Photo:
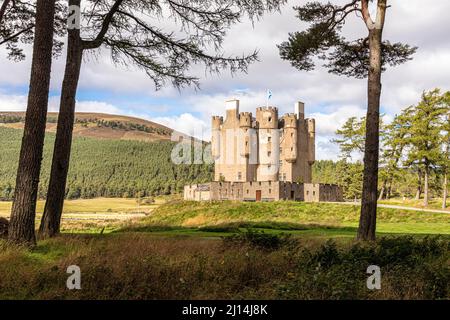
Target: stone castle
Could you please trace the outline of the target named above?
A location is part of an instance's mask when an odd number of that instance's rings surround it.
[[[215,165],[214,181],[206,184],[198,184],[185,186],[184,193],[185,200],[225,200],[258,201],[293,200],[302,201],[342,201],[342,193],[339,187],[334,185],[312,183],[312,166],[315,160],[315,120],[305,118],[304,105],[301,101],[295,104],[294,113],[289,113],[279,118],[277,107],[260,107],[256,109],[256,118],[250,112],[239,112],[239,100],[226,101],[226,118],[219,116],[212,116],[212,127],[211,150]]]

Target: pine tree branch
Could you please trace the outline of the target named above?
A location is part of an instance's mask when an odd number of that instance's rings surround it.
[[[101,29],[98,34],[94,40],[87,40],[82,41],[83,50],[84,49],[94,49],[100,47],[102,44],[105,36],[113,19],[114,14],[118,11],[121,4],[122,4],[123,0],[116,0],[115,2],[109,11],[106,15],[103,21]]]

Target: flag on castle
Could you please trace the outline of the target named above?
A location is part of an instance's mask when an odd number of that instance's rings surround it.
[[[269,101],[272,97],[272,93],[270,89],[267,90],[266,104],[267,108],[269,105]]]

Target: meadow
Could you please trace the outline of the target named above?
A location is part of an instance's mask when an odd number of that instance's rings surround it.
[[[373,243],[360,243],[354,240],[359,213],[358,206],[324,203],[279,202],[273,203],[205,202],[187,202],[176,199],[157,199],[156,204],[138,205],[135,199],[94,199],[67,201],[64,216],[125,215],[140,212],[144,216],[121,220],[78,222],[74,225],[71,220],[63,220],[63,232],[59,237],[39,241],[35,248],[16,247],[0,239],[0,299],[450,299],[450,215],[382,208],[378,211],[378,240]],[[382,273],[382,290],[368,290],[366,286],[367,267],[373,264],[380,266]],[[81,268],[82,290],[66,289],[67,269],[72,264]],[[9,207],[7,203],[0,203],[0,213]]]

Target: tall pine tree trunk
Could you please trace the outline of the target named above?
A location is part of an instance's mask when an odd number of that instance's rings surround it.
[[[17,243],[35,244],[35,214],[39,180],[43,150],[46,122],[51,71],[55,4],[55,0],[38,0],[36,6],[35,36],[34,41],[30,83],[24,129],[17,174],[14,198],[8,235],[10,240]]]
[[[364,158],[364,167],[363,184],[362,201],[359,225],[357,239],[362,240],[375,240],[377,200],[378,172],[379,148],[379,115],[381,88],[381,51],[382,29],[373,28],[369,33],[370,62],[368,80],[368,107],[366,119],[366,134]]]
[[[419,168],[418,171],[417,189],[415,199],[415,200],[419,200],[422,192],[422,172]]]
[[[446,202],[448,194],[448,175],[446,171],[444,174],[443,191],[443,197],[442,208],[445,209],[446,209]]]
[[[49,185],[43,216],[39,230],[40,237],[51,237],[59,233],[60,229],[60,224],[63,208],[68,171],[69,167],[74,119],[77,88],[81,69],[82,57],[83,52],[79,29],[71,29],[68,33],[68,41],[66,67],[62,87],[60,105],[57,128]],[[79,5],[81,0],[71,0],[70,5]]]
[[[429,168],[428,164],[426,164],[424,172],[424,206],[428,206],[429,202]]]
[[[386,194],[385,199],[389,200],[391,198],[392,188],[392,179],[389,180],[388,188]]]
[[[385,180],[384,179],[382,187],[380,191],[380,193],[378,199],[378,200],[382,200],[384,195],[386,191],[387,181]]]

